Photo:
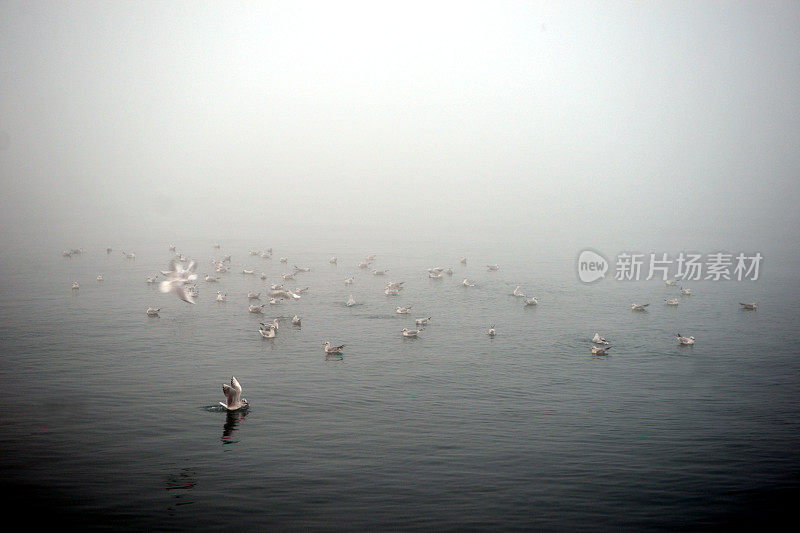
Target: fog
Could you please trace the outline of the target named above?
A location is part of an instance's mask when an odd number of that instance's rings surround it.
[[[800,186],[800,8],[796,2],[401,2],[5,2],[0,3],[0,212],[4,244],[40,239],[60,248],[98,242],[113,244],[145,234],[173,241],[192,236],[259,238],[266,246],[273,234],[368,235],[390,238],[493,238],[519,243],[617,244],[643,247],[672,246],[752,249],[774,245],[798,249]]]

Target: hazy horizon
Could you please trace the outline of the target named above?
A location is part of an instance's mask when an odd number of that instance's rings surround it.
[[[174,240],[196,236],[246,238],[275,235],[362,235],[404,240],[445,237],[507,240],[531,245],[600,246],[605,242],[631,246],[796,248],[800,241],[800,98],[800,8],[796,2],[754,3],[630,2],[382,4],[365,2],[313,3],[3,2],[0,6],[0,198],[0,220],[5,244],[40,238],[60,247],[105,241],[114,246],[145,235]]]

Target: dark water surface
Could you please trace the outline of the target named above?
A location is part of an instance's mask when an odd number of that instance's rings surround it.
[[[60,250],[32,250],[4,256],[0,301],[0,375],[6,400],[0,427],[2,488],[14,490],[4,504],[36,520],[41,510],[85,526],[178,529],[237,527],[359,529],[371,528],[434,529],[710,529],[748,521],[761,524],[787,512],[800,487],[800,361],[797,349],[800,276],[775,269],[756,282],[695,282],[677,309],[662,304],[678,292],[659,281],[580,283],[574,273],[574,256],[542,257],[429,246],[407,252],[378,244],[351,251],[300,243],[276,249],[271,261],[247,255],[252,244],[231,241],[214,251],[210,242],[179,249],[200,262],[199,274],[214,272],[210,260],[233,254],[232,270],[217,285],[199,281],[200,299],[193,307],[144,283],[171,259],[165,242],[137,249],[135,262],[98,244],[72,260],[60,257]],[[247,313],[247,290],[264,290],[294,264],[312,267],[286,286],[311,288],[301,300],[266,307],[263,317]],[[245,412],[227,413],[215,408],[231,375],[238,377],[252,406]],[[594,358],[588,350],[595,330],[612,342],[611,356]],[[434,318],[418,339],[403,339],[399,331],[423,315]],[[374,267],[391,269],[384,278],[354,267],[369,252],[378,255]],[[281,327],[275,340],[261,339],[256,326],[278,316]],[[325,360],[323,342],[347,345],[342,361]],[[541,303],[528,309],[511,293],[517,284]],[[387,280],[406,281],[405,290],[393,298],[382,293]],[[453,266],[454,276],[428,280],[426,268]],[[696,336],[696,346],[680,347],[674,333]],[[652,303],[647,314],[630,311],[632,301]],[[740,311],[738,301],[759,301],[757,312]],[[408,318],[394,313],[401,304],[414,306]],[[162,308],[160,319],[145,316],[147,306]],[[216,290],[227,292],[227,303],[215,302]],[[290,325],[294,313],[303,318],[301,329]],[[349,309],[343,304],[351,293],[359,304]],[[493,322],[499,334],[492,340],[485,333]],[[459,284],[465,276],[477,284],[468,290]],[[501,270],[487,273],[485,264],[497,262]],[[242,268],[256,268],[256,276],[242,275]],[[463,252],[469,256],[466,268],[457,261]],[[326,262],[336,253],[338,267]]]

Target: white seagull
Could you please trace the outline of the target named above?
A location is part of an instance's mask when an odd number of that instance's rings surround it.
[[[489,271],[496,271],[499,269],[499,265],[497,264],[493,264],[495,265],[487,265],[488,272]]]
[[[671,299],[666,299],[664,300],[667,305],[676,306],[680,305],[679,304],[679,300],[677,298],[673,298]]]
[[[74,290],[78,290],[80,288],[78,282],[73,282],[72,285],[72,289]]]
[[[496,325],[492,324],[489,329],[487,334],[491,337],[493,337],[496,335],[495,326]]]
[[[274,327],[270,326],[264,326],[266,327],[261,327],[259,328],[259,332],[263,338],[274,338],[276,335],[276,330]]]
[[[261,292],[257,293],[253,291],[249,291],[247,294],[247,298],[250,299],[260,299]]]
[[[221,291],[217,291],[216,301],[219,302],[225,302],[226,298],[226,294],[222,294]]]
[[[230,385],[226,384],[222,385],[223,392],[226,398],[226,403],[219,402],[221,406],[231,411],[237,410],[250,405],[245,398],[241,398],[242,390],[241,386],[235,377],[231,377]]]
[[[334,256],[330,258],[329,261],[330,264],[337,264],[338,260],[336,256]]]
[[[412,308],[411,306],[406,306],[408,307],[398,307],[396,308],[396,312],[399,314],[408,314]]]
[[[274,299],[299,299],[302,297],[288,290],[272,289],[270,292],[270,296]]]
[[[462,285],[466,287],[474,287],[475,285],[469,283],[467,278],[464,278],[462,282]]]
[[[525,294],[520,290],[520,286],[519,285],[514,289],[513,294],[513,296],[518,297],[525,297]]]
[[[264,307],[264,303],[260,305],[249,305],[248,308],[249,312],[259,314],[257,313],[262,313]]]
[[[295,315],[292,319],[292,324],[297,326],[301,325],[301,319],[297,316],[299,315]]]
[[[349,298],[346,303],[346,306],[350,307],[351,306],[355,305],[356,302],[355,301],[352,295],[350,295]]]
[[[104,279],[102,275],[98,275],[96,279],[99,283],[100,282],[104,281]]]
[[[608,350],[610,350],[611,346],[607,346],[603,347],[592,346],[591,349],[591,353],[595,355],[607,355]]]
[[[162,293],[173,292],[182,300],[188,303],[195,304],[192,294],[187,289],[186,285],[190,282],[196,280],[197,276],[194,272],[197,264],[192,260],[184,270],[174,259],[169,262],[169,270],[160,272],[167,278],[159,284],[159,289]]]
[[[159,315],[160,308],[156,308],[148,307],[147,311],[146,312],[147,316],[156,317],[160,316]]]
[[[386,269],[380,270],[376,269],[372,271],[374,275],[384,275],[390,270]]]
[[[343,282],[347,285],[349,285],[353,283],[354,282],[354,278],[352,277],[348,278]]]
[[[534,306],[538,305],[538,299],[535,297],[531,297],[533,298],[527,299],[525,301],[525,305],[528,306]]]
[[[687,288],[683,288],[681,285],[680,290],[680,294],[683,295],[691,295],[691,289]]]
[[[427,325],[430,321],[432,317],[428,316],[430,317],[423,318],[419,318],[415,319],[415,324],[418,326],[423,326]]]
[[[384,292],[386,296],[394,296],[399,295],[399,289],[395,288],[387,287]]]
[[[607,340],[600,336],[598,332],[596,332],[592,340],[593,343],[607,345],[609,344]]]
[[[632,310],[641,311],[646,311],[646,307],[650,305],[648,304],[639,304],[633,303],[631,304],[631,308]]]
[[[676,336],[678,340],[681,345],[692,345],[695,343],[695,339],[693,336],[687,337],[689,338],[682,336],[679,332]]]
[[[743,309],[748,310],[756,310],[757,308],[757,303],[753,302],[751,303],[741,303],[739,304]]]
[[[401,332],[404,337],[411,337],[416,338],[420,332],[422,330],[409,330],[406,328],[402,328]]]

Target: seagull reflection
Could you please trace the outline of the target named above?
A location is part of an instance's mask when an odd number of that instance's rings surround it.
[[[224,444],[232,444],[240,442],[230,436],[236,431],[236,426],[246,417],[249,412],[249,409],[241,409],[233,411],[226,411],[226,421],[223,427],[223,433],[221,439]]]
[[[343,356],[341,353],[335,354],[337,353],[326,353],[325,356],[325,361],[343,361]]]

